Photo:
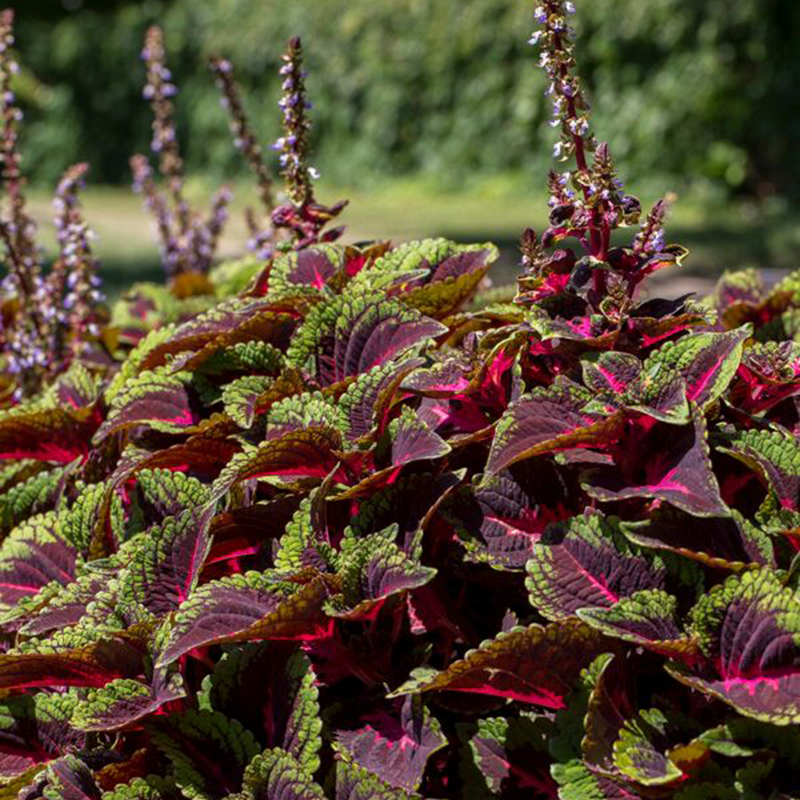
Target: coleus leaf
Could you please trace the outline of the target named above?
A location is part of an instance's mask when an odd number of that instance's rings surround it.
[[[565,699],[566,705],[555,717],[556,732],[549,739],[549,751],[554,760],[551,767],[551,773],[559,787],[557,795],[565,800],[584,800],[588,798],[603,800],[640,800],[641,793],[627,787],[627,783],[600,772],[596,765],[602,763],[607,747],[611,745],[604,735],[605,717],[594,716],[592,722],[601,722],[599,729],[600,737],[592,736],[604,749],[596,756],[590,748],[586,753],[596,764],[588,764],[582,748],[589,705],[606,667],[617,659],[610,653],[604,653],[593,660],[581,674],[572,693]],[[590,746],[592,740],[584,742]]]
[[[438,459],[450,453],[451,447],[449,443],[430,428],[423,418],[416,412],[405,406],[400,415],[389,423],[385,436],[377,443],[368,460],[362,462],[361,469],[357,470],[363,477],[354,485],[337,495],[338,500],[360,498],[372,494],[376,487],[390,484],[395,481],[404,466],[414,463]]]
[[[795,593],[791,588],[783,586],[773,571],[762,568],[730,577],[701,598],[691,612],[691,631],[697,638],[707,664],[694,669],[676,665],[668,667],[669,672],[680,681],[727,703],[746,716],[777,725],[796,724],[800,719],[800,622]]]
[[[793,307],[788,309],[765,325],[758,329],[756,333],[756,339],[761,342],[776,341],[800,341],[800,309]]]
[[[435,359],[431,365],[416,369],[403,380],[402,388],[413,392],[424,397],[444,399],[467,392],[473,383],[476,373],[480,368],[480,364],[475,362],[467,353],[446,351],[429,354]]]
[[[520,462],[477,485],[456,494],[444,507],[444,511],[459,531],[471,557],[500,569],[521,570],[532,554],[534,545],[540,538],[549,524],[567,518],[571,512],[567,505],[570,501],[568,487],[550,460],[531,459]]]
[[[623,782],[595,773],[578,761],[572,761],[565,765],[560,764],[554,765],[557,780],[560,784],[558,796],[560,800],[641,800],[641,793],[625,786]]]
[[[59,406],[66,406],[76,410],[89,407],[95,404],[100,395],[100,389],[102,382],[100,376],[91,372],[79,361],[73,361],[68,370],[57,378],[51,390],[55,396]]]
[[[144,356],[140,358],[138,371],[151,370],[166,363],[169,356],[188,351],[196,352],[208,344],[224,339],[224,345],[231,344],[230,336],[233,332],[242,331],[245,340],[255,338],[249,334],[247,323],[258,315],[269,311],[269,302],[263,299],[243,298],[235,297],[218,304],[212,308],[177,327],[165,341],[161,341],[149,348]]]
[[[671,785],[683,779],[683,773],[655,743],[660,738],[665,738],[667,719],[659,709],[639,710],[635,716],[625,721],[622,726],[619,739],[614,743],[614,764],[623,776],[644,787]]]
[[[393,360],[425,340],[447,333],[445,326],[420,314],[397,300],[388,300],[380,292],[364,291],[337,296],[318,305],[309,313],[293,338],[286,355],[290,363],[307,370],[323,385],[331,385]]]
[[[173,330],[172,326],[162,326],[148,331],[147,333],[129,353],[109,382],[103,395],[106,404],[110,405],[129,380],[141,371],[144,359],[150,352],[172,335]]]
[[[4,492],[12,491],[14,487],[27,480],[51,468],[48,465],[32,459],[20,459],[13,461],[7,461],[0,465],[0,488]]]
[[[738,432],[727,437],[726,446],[719,449],[739,459],[762,475],[775,493],[782,508],[794,511],[800,511],[800,444],[795,436],[784,430],[760,430],[753,429]]]
[[[142,425],[154,430],[166,433],[179,433],[196,424],[199,418],[194,408],[187,386],[192,374],[185,372],[170,375],[165,368],[141,372],[126,383],[115,397],[109,409],[106,419],[95,435],[95,441],[99,442],[115,432]]]
[[[466,776],[465,797],[534,796],[552,798],[557,797],[557,788],[550,774],[546,750],[546,737],[551,731],[544,724],[537,728],[537,721],[527,714],[516,717],[494,717],[478,720],[475,731],[468,740],[468,750],[479,777]]]
[[[49,800],[101,800],[101,791],[95,780],[91,769],[79,758],[71,754],[67,754],[49,764],[46,769],[36,780],[34,793],[31,797],[43,797]],[[19,794],[22,799],[26,795],[24,791]]]
[[[314,782],[311,774],[290,754],[276,748],[266,750],[254,758],[247,767],[244,774],[243,785],[248,797],[258,800],[272,800],[276,798],[283,800],[325,800],[325,795],[320,786]]]
[[[88,553],[99,532],[119,541],[120,535],[121,500],[119,496],[111,492],[109,484],[103,483],[85,485],[70,507],[61,506],[58,519],[61,535],[82,554]]]
[[[757,325],[762,326],[785,310],[792,301],[792,292],[785,289],[779,284],[773,292],[767,293],[760,273],[752,268],[733,272],[726,271],[718,281],[713,295],[714,303],[726,327],[730,329],[749,321]]]
[[[206,800],[219,800],[242,789],[245,768],[260,751],[252,734],[237,721],[217,712],[197,710],[189,710],[184,713],[155,718],[148,725],[152,742],[166,757],[171,763],[175,780],[185,797]]]
[[[193,592],[210,546],[208,530],[211,515],[209,511],[188,510],[175,517],[167,517],[161,524],[150,529],[143,544],[137,551],[123,573],[119,595],[121,604],[139,605],[158,616],[174,611]]]
[[[633,669],[628,658],[618,656],[614,656],[603,663],[588,698],[584,726],[584,734],[580,744],[581,752],[586,766],[594,772],[611,778],[618,777],[618,770],[614,762],[613,744],[619,739],[620,732],[625,724],[636,712],[635,706],[636,688],[632,679]]]
[[[795,771],[800,761],[800,739],[796,728],[777,726],[740,716],[727,718],[725,723],[705,731],[697,737],[698,741],[704,743],[714,752],[727,757],[750,757],[766,746],[786,759],[786,763]]]
[[[581,362],[584,383],[591,391],[606,395],[625,395],[641,379],[642,369],[642,363],[635,355],[622,352],[606,352],[588,356]]]
[[[279,582],[268,574],[246,573],[220,579],[201,586],[183,603],[167,626],[167,639],[158,665],[165,666],[195,648],[217,643],[266,639],[303,639],[321,635],[325,629],[325,619],[321,609],[329,591],[321,579],[315,579],[303,586]]]
[[[532,555],[526,566],[528,576],[526,582],[531,603],[542,615],[551,620],[565,619],[576,614],[579,609],[590,607],[611,607],[623,598],[643,589],[659,589],[663,587],[664,569],[650,564],[644,556],[633,554],[621,536],[604,517],[598,514],[587,514],[582,517],[574,517],[567,524],[549,529],[544,539],[533,545]]]
[[[397,524],[362,538],[346,537],[342,544],[340,575],[342,584],[342,595],[333,597],[330,603],[331,609],[330,613],[350,619],[356,619],[371,616],[382,601],[396,594],[418,588],[430,582],[436,574],[436,568],[426,567],[419,563],[419,551],[407,553],[395,544],[398,531]]]
[[[138,680],[121,678],[113,680],[101,687],[89,690],[73,714],[71,721],[73,726],[79,731],[111,731],[121,729],[157,712],[164,704],[184,697],[185,693],[183,677],[178,674],[168,675],[163,671],[157,671],[154,682],[150,685]]]
[[[725,333],[707,333],[689,334],[675,341],[668,341],[647,358],[644,367],[645,374],[656,375],[659,369],[677,370],[685,381],[687,399],[702,408],[706,408],[720,397],[734,376],[741,360],[744,342],[752,336],[752,326],[747,326]]]
[[[291,755],[304,770],[312,775],[318,769],[322,725],[315,673],[308,658],[292,644],[281,642],[250,643],[227,652],[216,665],[213,672],[204,684],[202,704],[238,720],[254,735],[261,746],[280,749]]]
[[[775,564],[775,558],[772,542],[768,536],[742,516],[738,511],[733,511],[731,517],[706,517],[700,518],[664,506],[651,514],[648,519],[640,522],[622,522],[620,526],[626,537],[637,545],[657,550],[669,551],[717,568],[740,569],[749,564]]]
[[[745,350],[738,371],[736,380],[731,388],[730,399],[736,406],[752,414],[760,414],[768,411],[786,399],[800,395],[800,343],[790,341],[757,343]]]
[[[26,636],[36,636],[65,628],[79,622],[86,612],[88,606],[106,586],[109,577],[102,572],[85,570],[84,574],[78,574],[76,580],[63,587],[58,581],[51,583],[33,598],[28,609],[23,603],[18,603],[14,610],[3,618],[6,626],[13,627],[17,624],[19,633]]]
[[[22,459],[27,458],[65,464],[69,464],[77,458],[85,459],[88,455],[90,440],[100,422],[99,415],[91,408],[75,410],[70,408],[59,407],[27,411],[13,411],[0,412],[0,459]]]
[[[321,427],[335,425],[337,418],[337,409],[335,403],[320,392],[306,392],[301,394],[283,398],[271,406],[266,416],[266,430],[265,435],[267,439],[276,438],[287,432],[304,429],[314,426]]]
[[[391,786],[410,792],[419,788],[428,759],[448,743],[437,720],[430,715],[418,696],[407,696],[393,713],[381,710],[366,717],[368,725],[352,730],[339,730],[336,736],[336,749],[345,759],[374,774],[381,780]]]
[[[280,373],[284,364],[284,356],[280,349],[267,341],[258,339],[249,341],[242,341],[215,351],[213,355],[205,360],[200,367],[201,372],[205,375],[219,376],[228,373],[253,373],[261,375],[276,375]],[[177,357],[170,365],[173,373],[181,362],[181,358]]]
[[[403,551],[410,552],[417,543],[420,531],[424,529],[463,478],[463,471],[456,473],[451,472],[437,475],[428,473],[403,474],[393,483],[383,487],[359,503],[358,512],[351,520],[346,536],[362,538],[376,531],[384,530],[394,524],[398,529],[396,541]]]
[[[338,451],[342,444],[341,433],[331,425],[314,425],[303,429],[291,430],[276,438],[266,440],[257,447],[250,448],[234,456],[219,475],[212,488],[212,498],[219,499],[232,487],[243,480],[271,475],[298,477],[326,477],[339,462]]]
[[[578,617],[607,636],[616,637],[656,652],[676,658],[685,658],[693,655],[697,649],[697,641],[682,631],[677,614],[677,598],[660,589],[643,589],[623,598],[612,607],[581,608],[577,612]]]
[[[492,263],[498,258],[499,253],[496,247],[490,244],[478,245],[457,245],[449,243],[449,254],[443,258],[434,258],[430,267],[431,271],[429,282],[402,292],[401,297],[406,304],[435,319],[444,319],[455,313],[473,294],[483,279]],[[393,258],[401,246],[392,251],[384,260]],[[424,254],[418,251],[417,255],[422,257],[418,265],[423,266]],[[404,266],[411,266],[409,259],[405,257]],[[404,246],[413,247],[415,242]]]
[[[701,413],[693,406],[691,424],[679,427],[656,423],[642,436],[636,423],[629,421],[625,436],[612,449],[618,467],[598,467],[587,471],[582,482],[584,490],[592,497],[607,503],[634,498],[650,498],[667,502],[680,509],[697,516],[727,516],[730,512],[722,499],[709,457],[705,421]]]
[[[226,569],[237,571],[265,567],[274,562],[275,537],[279,536],[297,510],[297,500],[294,495],[286,494],[274,500],[258,501],[252,505],[229,509],[218,514],[213,518],[209,532],[213,544],[206,560],[206,575],[209,579],[220,576],[213,570]],[[300,570],[292,570],[292,575]]]
[[[143,648],[134,635],[119,633],[115,635],[103,635],[93,642],[70,648],[61,648],[43,652],[14,652],[0,654],[0,689],[11,688],[17,689],[52,686],[103,686],[110,680],[120,677],[134,677],[141,671]]]
[[[388,429],[390,444],[390,452],[387,458],[393,468],[419,461],[438,459],[448,454],[451,450],[450,445],[432,430],[428,426],[410,407],[404,407],[400,415],[389,424]]]
[[[267,298],[272,299],[295,294],[303,290],[311,290],[322,293],[332,278],[345,269],[349,261],[354,261],[356,257],[356,249],[336,244],[324,243],[276,255],[269,272]]]
[[[216,430],[205,430],[201,433],[191,436],[183,442],[150,452],[134,447],[126,448],[108,482],[110,488],[117,488],[133,477],[141,470],[165,468],[189,473],[203,478],[216,477],[236,453],[241,452],[241,445],[229,437],[229,432]]]
[[[167,517],[177,517],[184,511],[201,507],[207,504],[210,498],[209,488],[195,478],[178,471],[166,469],[144,470],[136,473],[136,489],[140,496],[140,502],[149,521],[160,521]]]
[[[497,248],[491,243],[461,245],[442,237],[407,242],[396,246],[376,260],[360,277],[372,285],[391,290],[407,289],[414,286],[441,281],[479,270],[497,258]]]
[[[462,692],[506,698],[554,709],[562,708],[567,694],[573,689],[582,669],[596,656],[604,641],[600,634],[575,618],[542,626],[534,624],[526,628],[515,628],[488,641],[431,678],[426,677],[420,681],[412,680],[400,687],[390,696],[412,692],[445,691]]]
[[[532,306],[526,315],[526,322],[543,342],[557,339],[572,342],[580,342],[583,347],[600,350],[611,350],[619,340],[620,331],[618,325],[611,322],[602,314],[581,313],[586,310],[585,304],[575,295],[562,291],[556,300],[561,307],[556,309],[554,317],[541,306]],[[545,291],[560,290],[564,280],[550,281],[543,287]]]
[[[762,300],[765,288],[760,273],[754,268],[734,271],[726,270],[719,278],[714,288],[714,302],[719,310],[723,310],[736,303],[756,304]]]
[[[329,475],[322,484],[301,501],[299,507],[287,524],[274,552],[274,565],[277,571],[289,575],[297,574],[307,567],[314,567],[327,571],[339,564],[339,554],[331,545],[325,523],[325,504],[333,475]]]
[[[589,408],[606,406],[613,410],[620,407],[645,414],[659,420],[676,424],[685,424],[690,418],[689,407],[686,396],[686,385],[683,377],[677,369],[665,369],[660,365],[653,366],[642,362],[632,354],[617,352],[603,352],[595,360],[585,359],[582,363],[584,384],[599,396],[590,404]]]
[[[35,766],[56,758],[60,753],[72,749],[79,750],[84,746],[86,737],[83,733],[75,730],[70,723],[71,716],[79,703],[78,697],[71,693],[49,693],[39,692],[32,694],[19,694],[0,700],[0,779],[6,780],[20,776]]]
[[[374,432],[380,434],[385,426],[389,410],[402,382],[422,363],[421,359],[406,358],[388,362],[375,367],[359,375],[341,396],[338,401],[339,426],[345,431],[346,438],[351,441],[362,439]]]
[[[258,369],[267,369],[274,372],[282,361],[281,354],[288,344],[296,324],[296,313],[292,310],[267,309],[255,314],[237,327],[218,335],[195,351],[190,349],[171,356],[167,368],[173,374],[181,371],[217,374],[237,369],[237,364],[241,362],[243,369],[249,369],[248,362],[255,362]],[[255,346],[251,343],[255,340],[259,343]]]
[[[795,511],[781,506],[777,497],[774,493],[768,493],[756,512],[755,519],[758,527],[751,525],[755,529],[760,530],[763,536],[769,536],[771,542],[776,534],[782,537],[787,537],[787,541],[796,549],[794,536],[800,532],[800,511]]]
[[[684,772],[664,754],[669,744],[666,735],[666,719],[659,709],[636,710],[634,703],[636,692],[632,678],[633,666],[630,659],[616,657],[604,664],[589,698],[585,725],[586,733],[580,745],[586,764],[594,773],[633,782],[641,787],[669,785],[684,779]]]
[[[394,247],[375,260],[368,268],[360,273],[354,281],[354,287],[368,286],[386,291],[394,291],[407,290],[414,286],[422,285],[432,279],[436,264],[446,262],[448,257],[457,253],[464,247],[440,237],[407,242]],[[464,250],[480,250],[481,245],[467,245]]]
[[[587,398],[567,387],[550,387],[546,389],[538,389],[512,403],[497,424],[486,469],[488,475],[493,475],[521,460],[548,453],[575,448],[598,447],[618,436],[622,417],[618,414],[607,417],[596,414],[586,413],[581,410]]]
[[[182,796],[172,780],[153,775],[145,777],[137,777],[127,783],[112,782],[113,789],[104,792],[102,800],[177,800]]]
[[[351,762],[341,759],[336,762],[336,777],[335,796],[336,800],[422,800],[421,796],[415,793],[410,793],[387,784],[375,775]]]
[[[43,625],[44,635],[40,633],[31,638],[18,639],[14,648],[9,654],[36,654],[45,655],[74,651],[102,643],[105,639],[117,644],[107,648],[110,652],[126,641],[131,648],[145,651],[145,642],[152,634],[152,619],[137,606],[124,606],[119,603],[119,581],[117,577],[119,563],[96,570],[96,561],[90,566],[84,566],[80,580],[58,592],[57,599],[65,601],[66,607],[52,609],[56,619],[61,609],[68,618],[65,626]],[[73,600],[79,605],[84,601],[82,595],[86,587],[86,578],[91,572],[106,579],[100,583],[100,588],[82,609],[69,608]],[[44,602],[39,608],[33,607],[34,614],[41,611],[46,615],[56,599],[47,587],[42,593]],[[119,556],[120,561],[129,557],[133,549],[131,544]],[[70,624],[73,614],[78,617],[77,622]],[[51,618],[49,622],[58,622]]]
[[[241,427],[246,429],[251,427],[255,418],[260,398],[275,384],[275,379],[269,376],[257,375],[246,375],[229,383],[223,388],[221,397],[226,413]]]
[[[44,587],[53,581],[65,585],[75,580],[77,557],[76,549],[60,535],[57,513],[49,512],[31,518],[13,530],[0,546],[0,604],[9,608],[23,598],[36,595]]]
[[[241,428],[250,428],[258,415],[267,411],[275,404],[286,398],[302,393],[307,388],[299,370],[290,367],[277,377],[254,375],[247,375],[231,382],[223,388],[221,398],[226,412]]]
[[[33,515],[46,512],[57,508],[70,477],[79,463],[76,459],[72,464],[40,472],[13,486],[0,495],[0,530],[8,531]]]
[[[651,347],[659,343],[677,336],[694,328],[703,328],[714,324],[715,316],[707,306],[698,303],[686,304],[686,310],[682,313],[668,314],[662,317],[633,316],[629,317],[627,325],[629,334],[633,336],[640,347]]]

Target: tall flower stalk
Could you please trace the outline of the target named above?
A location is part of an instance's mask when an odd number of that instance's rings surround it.
[[[43,328],[41,316],[35,301],[41,289],[41,274],[35,236],[35,224],[27,212],[24,191],[24,179],[21,172],[18,148],[19,127],[24,115],[17,105],[11,82],[20,69],[13,56],[14,36],[13,28],[14,12],[10,8],[0,12],[0,125],[0,178],[2,182],[3,200],[0,210],[0,232],[6,251],[6,258],[10,273],[4,284],[5,291],[16,293],[22,303],[31,307],[25,325],[18,325],[17,336],[23,336],[22,327],[29,329],[25,335],[29,336]]]
[[[315,168],[309,164],[309,147],[308,136],[311,125],[308,112],[313,107],[306,93],[302,45],[299,37],[294,37],[289,42],[282,59],[283,63],[280,70],[282,94],[279,104],[282,116],[283,134],[272,146],[278,153],[288,201],[274,210],[272,217],[274,227],[286,229],[292,234],[294,248],[301,248],[320,241],[334,241],[340,237],[344,230],[341,226],[323,233],[323,228],[343,210],[348,201],[341,201],[331,206],[324,206],[315,200],[313,180],[319,177]]]
[[[538,27],[529,42],[540,47],[539,65],[544,69],[548,80],[546,92],[553,104],[552,126],[559,129],[559,139],[552,152],[558,162],[572,165],[571,169],[550,172],[549,185],[550,225],[540,238],[528,230],[522,242],[524,272],[519,281],[520,290],[517,301],[529,305],[561,289],[583,293],[593,309],[608,308],[609,292],[618,300],[624,295],[631,303],[638,286],[646,275],[668,262],[679,262],[685,253],[680,247],[671,249],[664,245],[662,231],[668,204],[661,200],[650,214],[631,248],[612,248],[612,234],[616,228],[638,224],[641,214],[640,200],[626,192],[617,174],[608,145],[597,141],[592,131],[589,116],[590,108],[575,68],[574,35],[568,17],[576,11],[570,0],[541,0],[533,11]],[[546,250],[568,239],[576,240],[585,255],[579,260],[572,251],[558,250],[550,254]]]
[[[97,272],[98,265],[90,245],[95,236],[84,219],[77,192],[83,185],[89,165],[81,163],[68,169],[59,183],[53,203],[56,212],[55,223],[60,253],[48,279],[48,298],[60,298],[60,309],[52,309],[52,316],[57,322],[54,338],[54,346],[61,359],[79,357],[88,351],[90,341],[100,335],[98,308],[105,298],[100,289],[101,282]]]
[[[142,94],[150,103],[153,114],[151,152],[158,157],[158,169],[167,190],[163,194],[156,184],[149,161],[145,156],[135,155],[131,160],[134,189],[143,195],[146,208],[153,216],[160,245],[162,260],[167,275],[173,280],[186,273],[206,274],[213,263],[221,234],[227,221],[232,192],[228,186],[221,187],[212,198],[210,213],[205,217],[189,205],[184,192],[184,163],[180,150],[174,119],[174,98],[178,92],[171,73],[167,66],[163,32],[158,26],[152,26],[147,32],[141,56],[146,65],[147,81]]]
[[[17,401],[36,394],[46,382],[67,368],[75,359],[87,356],[100,333],[102,295],[99,290],[100,281],[90,245],[92,234],[83,217],[77,194],[88,168],[84,163],[68,168],[57,189],[54,202],[59,254],[49,274],[43,276],[41,251],[36,242],[36,227],[26,208],[18,142],[22,114],[17,106],[11,81],[19,69],[12,56],[14,12],[7,10],[0,13],[0,186],[0,236],[6,251],[6,262],[9,272],[0,285],[3,307],[0,356],[5,374],[11,378],[11,399]]]
[[[221,94],[221,103],[228,113],[230,118],[229,126],[234,139],[234,146],[243,155],[256,179],[257,192],[263,211],[263,216],[260,221],[254,209],[249,206],[244,212],[250,235],[249,248],[263,258],[267,259],[272,255],[274,243],[274,233],[271,218],[275,205],[272,176],[268,167],[263,158],[262,148],[257,139],[248,120],[236,81],[233,64],[228,58],[213,57],[210,61],[210,66]]]

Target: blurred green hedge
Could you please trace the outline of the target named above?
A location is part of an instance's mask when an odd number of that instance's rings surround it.
[[[17,40],[28,70],[19,86],[28,104],[26,165],[36,178],[52,181],[68,162],[87,159],[93,163],[93,181],[127,182],[127,156],[148,146],[149,112],[140,94],[144,70],[137,58],[145,26],[156,20],[163,24],[178,85],[181,132],[190,166],[219,176],[242,168],[229,143],[226,121],[204,62],[209,54],[218,52],[234,58],[254,123],[265,141],[277,135],[277,61],[288,35],[301,33],[306,46],[318,142],[315,162],[329,180],[344,183],[423,173],[455,187],[474,177],[503,172],[534,173],[547,165],[554,136],[544,123],[550,113],[534,53],[525,43],[532,27],[533,2],[526,0],[215,0],[21,0]],[[729,191],[793,193],[799,184],[800,94],[798,87],[800,4],[792,0],[579,0],[578,26],[581,67],[596,107],[595,131],[611,145],[627,176],[679,180],[688,176],[717,183]]]

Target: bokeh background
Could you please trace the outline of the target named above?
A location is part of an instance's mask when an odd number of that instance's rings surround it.
[[[129,192],[128,156],[148,150],[150,111],[141,94],[145,71],[138,57],[145,28],[155,21],[163,25],[176,84],[179,133],[193,193],[200,198],[221,181],[235,183],[238,207],[224,244],[227,253],[241,250],[245,236],[238,211],[253,197],[245,166],[230,144],[226,117],[206,64],[211,53],[233,59],[253,124],[265,144],[278,135],[278,59],[290,34],[303,36],[314,108],[314,162],[324,177],[318,194],[325,201],[351,197],[345,219],[352,237],[445,235],[464,240],[495,239],[504,249],[503,281],[514,276],[515,242],[524,225],[544,225],[545,180],[555,133],[547,125],[549,109],[535,52],[526,43],[532,27],[533,0],[11,0],[17,15],[17,44],[23,68],[17,87],[26,115],[23,164],[32,184],[36,213],[47,227],[49,193],[66,165],[86,159],[92,166],[86,211],[98,231],[106,278],[113,285],[159,275],[156,249],[138,199]],[[789,0],[581,0],[576,20],[580,71],[593,101],[595,132],[609,142],[628,187],[648,205],[668,189],[678,195],[669,233],[693,249],[684,273],[701,284],[723,269],[754,265],[774,272],[798,266],[800,239],[800,2]]]

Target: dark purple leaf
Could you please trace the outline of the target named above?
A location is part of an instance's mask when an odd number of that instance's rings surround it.
[[[192,649],[214,643],[271,639],[294,639],[311,638],[324,633],[326,627],[321,605],[327,597],[326,585],[317,579],[290,594],[274,579],[265,574],[250,573],[225,578],[206,584],[197,589],[175,614],[164,650],[160,658],[160,665],[167,665]]]
[[[579,609],[590,607],[611,607],[621,599],[643,589],[662,589],[664,578],[664,569],[651,566],[645,557],[631,553],[620,534],[599,514],[588,514],[583,517],[575,517],[568,523],[549,529],[544,539],[534,545],[532,555],[526,566],[528,576],[526,583],[532,605],[546,618],[556,620],[574,616]]]
[[[681,666],[670,667],[669,671],[682,682],[727,703],[744,715],[776,725],[796,725],[800,720],[800,617],[794,590],[782,584],[773,570],[763,568],[731,577],[701,598],[691,613],[693,628],[708,664],[694,669]]]
[[[336,735],[337,748],[358,766],[374,774],[387,784],[410,792],[419,788],[428,758],[448,743],[439,724],[424,708],[418,698],[410,696],[398,702],[392,710],[381,710],[365,716],[366,725],[354,730],[339,730]]]
[[[580,407],[586,400],[574,396],[569,389],[552,388],[524,396],[511,405],[497,425],[486,469],[491,476],[521,460],[548,453],[582,447],[600,447],[618,436],[622,420],[618,413],[608,417],[582,412]]]
[[[33,517],[15,529],[0,548],[0,603],[11,607],[23,598],[35,595],[52,580],[66,585],[74,580],[77,554],[74,547],[64,540],[60,534],[57,515],[52,512]]]
[[[729,511],[721,497],[718,483],[712,470],[706,438],[706,426],[702,414],[694,407],[692,424],[681,427],[659,423],[644,426],[641,422],[629,421],[623,438],[611,448],[616,464],[614,468],[599,467],[587,471],[582,484],[589,495],[606,503],[634,498],[651,498],[667,502],[680,509],[697,516],[727,516]]]

